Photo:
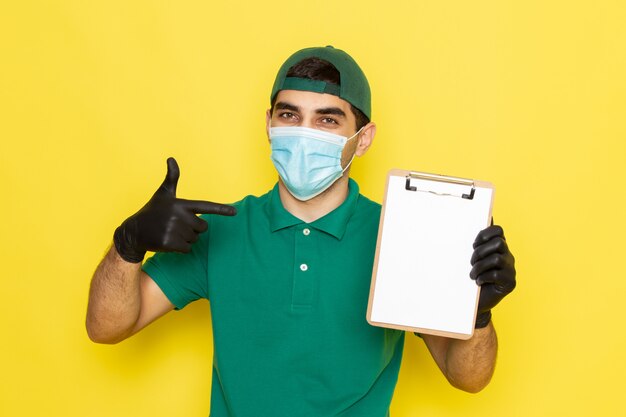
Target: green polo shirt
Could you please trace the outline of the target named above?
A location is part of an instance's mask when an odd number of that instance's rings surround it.
[[[311,223],[306,223],[287,212],[282,205],[277,186],[261,197],[248,196],[236,204],[238,215],[231,217],[210,215],[202,216],[210,225],[189,254],[159,253],[148,260],[143,267],[178,310],[190,302],[202,298],[210,299],[214,344],[211,417],[298,417],[303,416],[387,417],[401,362],[404,332],[370,326],[365,320],[381,206],[359,194],[358,184],[350,179],[348,197],[339,208]]]

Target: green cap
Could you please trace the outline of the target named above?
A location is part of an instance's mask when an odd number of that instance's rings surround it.
[[[293,54],[285,61],[279,70],[273,86],[270,101],[273,101],[277,93],[282,90],[296,90],[332,94],[344,99],[362,112],[367,118],[371,120],[371,94],[369,84],[363,72],[353,58],[343,51],[330,46],[324,47],[315,47],[303,49]],[[340,73],[340,86],[322,81],[293,77],[287,77],[287,73],[291,67],[303,60],[312,57],[318,58],[330,62]]]

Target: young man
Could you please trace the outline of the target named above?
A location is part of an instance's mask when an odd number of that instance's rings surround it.
[[[208,202],[177,199],[176,189],[179,173],[177,163],[170,157],[166,179],[145,207],[125,221],[114,233],[114,244],[92,278],[86,327],[92,341],[113,344],[129,337],[159,317],[202,297],[210,300],[215,348],[210,416],[386,416],[397,379],[403,348],[404,332],[370,326],[365,318],[381,206],[360,195],[358,185],[348,175],[353,158],[367,153],[377,130],[371,121],[370,90],[364,74],[351,57],[341,50],[326,47],[302,49],[290,57],[279,70],[271,95],[272,108],[266,114],[267,132],[279,181],[272,190],[260,197],[248,196],[231,207]],[[491,226],[477,235],[470,277],[482,286],[475,336],[466,341],[423,335],[423,339],[440,369],[453,386],[477,393],[489,382],[494,369],[497,343],[490,310],[515,287],[514,261],[499,226]],[[159,252],[141,267],[141,262],[147,250]]]

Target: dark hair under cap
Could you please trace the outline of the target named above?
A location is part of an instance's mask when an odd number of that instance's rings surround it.
[[[371,119],[371,93],[368,81],[358,64],[345,52],[330,46],[324,47],[315,47],[303,49],[290,56],[283,64],[279,70],[272,89],[270,99],[272,103],[278,91],[288,89],[293,90],[308,91],[335,95],[345,100],[358,109],[369,119]],[[340,75],[340,85],[323,81],[296,77],[288,77],[287,74],[290,68],[305,59],[313,57],[318,58],[329,62],[336,68]]]

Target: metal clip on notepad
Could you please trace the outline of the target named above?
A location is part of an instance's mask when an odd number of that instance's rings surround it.
[[[410,184],[412,179],[430,181],[434,181],[446,183],[471,187],[469,194],[461,193],[460,198],[472,200],[474,198],[475,188],[474,180],[426,173],[410,172],[406,177],[406,182],[405,189],[409,191],[421,191],[428,192],[439,195],[455,196],[459,197],[460,196],[449,193],[423,189],[418,189],[418,187]]]

